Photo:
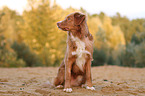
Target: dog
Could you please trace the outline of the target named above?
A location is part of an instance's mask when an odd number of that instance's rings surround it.
[[[82,13],[78,12],[76,12],[69,14],[64,20],[57,23],[58,28],[64,31],[67,31],[67,46],[65,55],[64,59],[59,68],[57,76],[54,80],[54,84],[56,87],[57,88],[64,88],[63,91],[68,92],[72,92],[72,86],[84,86],[86,82],[86,89],[94,90],[96,89],[92,86],[91,69],[91,62],[93,59],[93,41],[94,43],[93,37],[89,31],[88,28],[86,21],[86,15]]]

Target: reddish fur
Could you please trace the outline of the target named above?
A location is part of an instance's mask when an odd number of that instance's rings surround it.
[[[68,31],[67,46],[67,48],[64,60],[63,61],[59,68],[57,76],[54,81],[54,84],[55,86],[60,85],[64,85],[66,89],[67,88],[70,88],[72,86],[79,86],[87,82],[87,86],[92,87],[91,74],[91,61],[93,57],[92,55],[93,53],[93,38],[88,29],[86,21],[86,16],[84,14],[77,12],[76,12],[67,16],[62,22],[58,22],[57,24],[59,28],[65,31]],[[72,52],[76,50],[77,48],[77,47],[74,41],[71,40],[70,36],[71,34],[76,37],[78,37],[81,41],[85,42],[86,46],[86,50],[91,53],[91,57],[90,55],[87,55],[86,62],[84,66],[83,71],[81,71],[77,65],[76,66],[75,61],[77,57],[77,56],[72,55]]]

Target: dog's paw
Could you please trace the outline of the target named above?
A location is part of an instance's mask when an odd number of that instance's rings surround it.
[[[72,92],[72,88],[65,88],[67,89],[63,89],[63,91],[68,93]]]
[[[94,87],[88,87],[87,85],[86,89],[92,90],[96,90],[95,89]]]
[[[63,88],[63,85],[59,85],[54,88],[61,89]]]

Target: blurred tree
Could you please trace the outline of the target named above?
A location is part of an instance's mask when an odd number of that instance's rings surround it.
[[[30,67],[39,66],[43,66],[42,63],[41,59],[40,58],[40,57],[30,50],[30,48],[26,45],[24,44],[26,43],[22,43],[14,42],[12,45],[13,51],[14,49],[18,56],[18,59],[21,59],[25,61],[26,63],[27,68],[29,66]]]
[[[137,44],[135,45],[142,43],[144,40],[145,42],[145,32],[142,32],[138,33],[140,32],[137,33],[132,35],[131,42]]]
[[[14,31],[16,27],[14,27],[13,29],[12,24],[14,24],[15,21],[13,17],[16,17],[16,15],[14,11],[12,11],[6,7],[4,7],[3,10],[0,10],[0,67],[23,67],[25,66],[25,62],[21,59],[17,59],[17,55],[14,50],[11,49],[10,44],[10,40],[13,40],[15,36],[13,36],[14,34]],[[12,31],[13,33],[11,33]],[[6,37],[8,38],[5,38]]]
[[[134,43],[130,43],[128,44],[127,44],[125,52],[123,56],[123,66],[134,67],[136,67],[135,63],[134,52],[135,54],[135,50],[134,47],[135,49],[135,44]]]
[[[59,21],[64,19],[66,15],[67,15],[76,9],[70,8],[69,8],[66,10],[65,11],[60,7],[54,2],[53,6],[50,6],[50,1],[48,0],[28,0],[29,4],[30,10],[23,13],[24,25],[22,25],[24,30],[22,30],[24,34],[23,37],[26,40],[24,40],[30,47],[30,48],[38,54],[42,56],[40,57],[45,57],[45,60],[44,58],[42,58],[43,60],[44,65],[48,65],[50,65],[54,64],[54,62],[62,60],[64,56],[66,39],[66,33],[58,29],[56,23]],[[43,56],[44,51],[45,52],[48,54]],[[48,60],[52,61],[50,61],[49,64],[48,63]],[[60,63],[61,62],[58,62],[58,66]],[[46,61],[46,58],[48,59]],[[58,59],[60,60],[55,60]],[[59,58],[56,58],[57,57]]]
[[[117,49],[120,44],[125,45],[125,40],[124,35],[119,26],[113,26],[112,24],[112,20],[108,17],[106,16],[104,17],[103,28],[106,34],[106,39],[109,46],[110,47],[116,49]]]
[[[145,21],[144,19],[136,19],[131,21],[126,17],[121,17],[120,13],[117,13],[117,15],[113,17],[112,18],[112,24],[115,25],[119,25],[124,34],[126,42],[127,43],[129,43],[133,34],[136,34],[138,32],[144,32],[145,31],[145,27],[143,26]]]
[[[95,48],[94,51],[93,55],[93,59],[94,59],[92,63],[92,66],[101,66],[105,64],[106,62],[107,64],[106,60],[107,62],[107,56],[105,52],[105,50],[101,49],[99,49]]]
[[[25,66],[25,62],[21,59],[17,59],[17,55],[14,50],[11,49],[10,45],[6,39],[5,40],[4,36],[0,36],[0,67],[24,67]]]
[[[28,5],[27,10],[24,11],[22,16],[6,7],[0,8],[0,37],[4,38],[0,43],[2,46],[6,42],[8,47],[3,47],[0,52],[4,52],[7,54],[14,54],[12,55],[2,55],[1,53],[2,58],[11,57],[16,59],[7,59],[10,65],[10,61],[17,61],[11,65],[16,67],[20,59],[22,65],[26,65],[24,63],[25,60],[27,66],[38,66],[43,64],[43,66],[58,66],[63,58],[66,48],[66,42],[67,32],[58,29],[56,23],[62,20],[69,14],[76,11],[82,12],[86,14],[88,26],[90,31],[94,38],[94,58],[93,65],[103,65],[105,63],[123,66],[131,66],[135,67],[135,66],[139,67],[144,66],[144,60],[141,59],[144,58],[144,53],[145,31],[145,19],[139,19],[129,20],[126,16],[122,17],[120,13],[117,13],[116,16],[110,17],[106,16],[102,11],[100,14],[92,14],[87,13],[87,11],[82,8],[79,10],[70,7],[64,10],[59,6],[57,5],[55,0],[54,1],[53,5],[50,5],[50,0],[28,0]],[[10,48],[11,43],[13,49]],[[8,51],[3,51],[6,49]]]
[[[101,20],[103,22],[105,14],[104,12],[100,12],[99,17]]]
[[[135,54],[134,55],[136,67],[145,67],[145,41],[143,41],[143,42],[136,46],[135,49]]]
[[[17,26],[21,18],[22,17],[15,12],[16,11],[11,10],[7,7],[3,7],[2,11],[1,9],[0,11],[1,17],[0,15],[1,21],[0,19],[1,25],[0,23],[1,29],[0,30],[4,32],[0,33],[3,34],[5,38],[12,42],[12,41],[17,40],[19,40],[20,35],[18,26]]]

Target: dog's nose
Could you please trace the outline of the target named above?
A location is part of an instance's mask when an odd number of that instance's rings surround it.
[[[59,26],[60,22],[57,22],[57,26]]]
[[[58,27],[61,26],[61,22],[63,21],[59,21],[58,23],[57,21],[57,25]]]

